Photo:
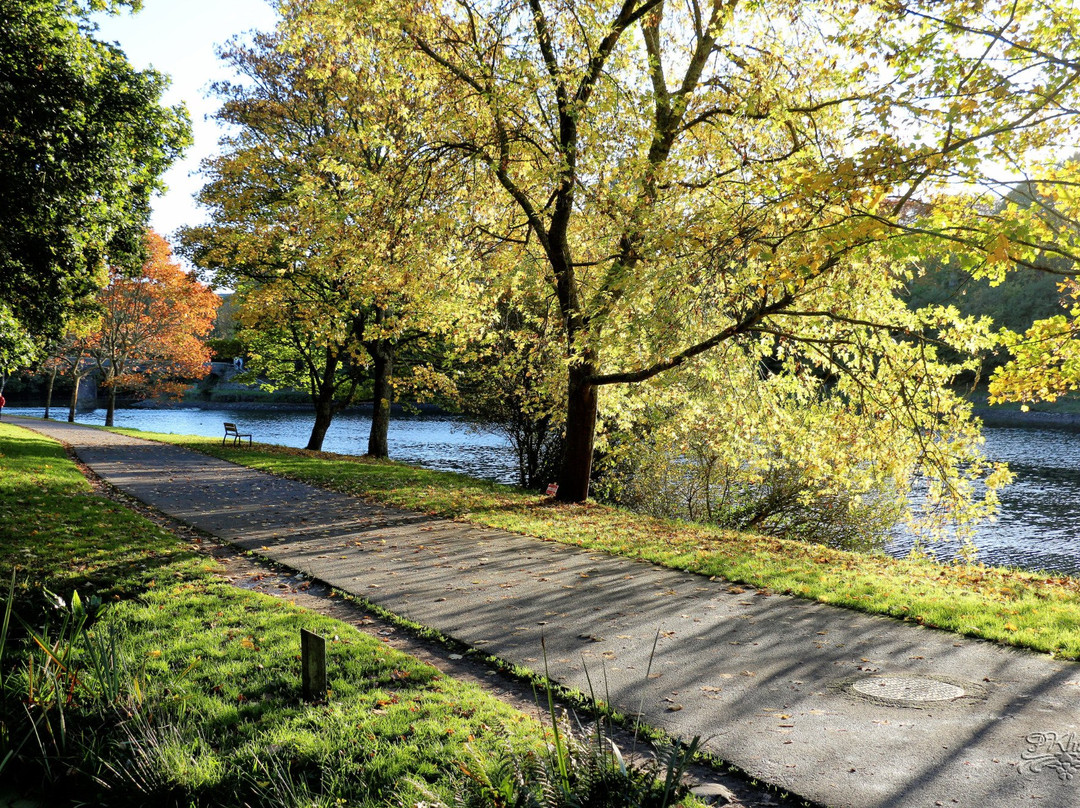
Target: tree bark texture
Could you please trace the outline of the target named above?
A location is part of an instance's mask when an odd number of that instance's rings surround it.
[[[591,365],[571,366],[569,373],[565,450],[556,497],[557,501],[579,503],[585,501],[588,496],[594,447],[598,402],[598,389],[590,380],[594,370]]]
[[[335,379],[340,359],[337,351],[327,346],[324,357],[322,368],[317,368],[313,362],[311,366],[311,385],[310,389],[315,413],[315,419],[306,450],[321,451],[325,437],[336,411],[334,400],[336,392]]]
[[[367,455],[378,458],[385,458],[389,457],[388,446],[388,431],[393,393],[392,385],[394,353],[393,347],[387,340],[380,340],[367,347],[373,359],[374,382],[372,422],[369,435]]]
[[[326,434],[332,422],[333,414],[332,399],[320,396],[314,403],[315,419],[306,449],[314,451],[321,451]]]
[[[49,419],[55,380],[58,370],[54,365],[51,369],[48,380],[44,416],[45,419]]]
[[[105,426],[110,427],[114,426],[114,421],[116,406],[117,389],[115,383],[108,384],[108,399]]]
[[[67,422],[74,423],[81,380],[81,375],[73,374],[73,385],[70,398]]]

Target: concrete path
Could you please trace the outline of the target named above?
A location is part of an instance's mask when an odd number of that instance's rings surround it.
[[[701,735],[710,751],[756,776],[825,805],[856,808],[915,806],[1080,806],[1080,725],[1080,666],[957,636],[782,596],[768,596],[753,589],[457,522],[384,508],[177,448],[62,423],[10,419],[73,445],[79,456],[107,481],[173,516],[505,659],[542,671],[541,638],[545,638],[552,679],[587,692],[586,668],[596,688],[624,711],[641,712],[648,723],[685,738]],[[646,675],[656,633],[660,634],[648,679]]]

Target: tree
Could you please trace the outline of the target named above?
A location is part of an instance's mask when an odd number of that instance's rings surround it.
[[[352,339],[352,330],[336,331],[341,322],[340,312],[334,311],[314,321],[301,318],[298,312],[303,302],[296,298],[279,298],[280,288],[270,285],[244,288],[237,294],[243,297],[239,312],[242,329],[239,334],[247,347],[247,372],[263,380],[267,386],[307,390],[311,397],[315,418],[306,448],[310,450],[321,450],[325,436],[337,412],[355,401],[358,389],[368,378],[367,365]]]
[[[336,6],[342,38],[372,15],[396,20],[402,34],[384,47],[411,47],[453,92],[444,102],[459,114],[428,135],[478,168],[474,193],[488,204],[487,220],[512,222],[500,233],[546,269],[538,279],[559,304],[566,378],[566,443],[558,498],[582,502],[588,494],[601,390],[638,385],[701,362],[719,371],[730,356],[774,364],[800,390],[793,402],[827,392],[866,415],[889,412],[897,440],[918,440],[949,476],[957,471],[955,434],[963,434],[964,409],[941,390],[935,342],[968,349],[986,330],[943,306],[909,316],[897,296],[922,259],[948,250],[976,274],[995,277],[1046,252],[1076,258],[1075,239],[1041,211],[995,205],[1017,182],[1032,180],[1050,197],[1075,201],[1075,161],[1056,173],[1040,162],[1040,149],[1076,142],[1080,11],[1071,4],[1000,1],[767,3],[628,0],[566,4],[541,0],[465,0],[452,4]]]
[[[62,370],[61,357],[64,345],[59,341],[53,339],[48,341],[42,352],[46,356],[39,369],[47,375],[45,404],[43,418],[49,420],[54,389],[56,378]]]
[[[20,322],[6,305],[0,300],[0,395],[2,395],[8,376],[11,371],[31,362],[37,353],[37,347]]]
[[[189,141],[189,126],[185,109],[160,105],[167,79],[156,71],[136,71],[117,48],[95,39],[86,15],[89,8],[115,10],[124,5],[137,6],[137,1],[107,0],[53,2],[49,0],[0,0],[0,187],[7,189],[0,210],[0,298],[29,333],[42,337],[59,337],[70,314],[90,304],[106,278],[106,263],[135,270],[143,262],[142,239],[148,217],[150,195],[160,188],[159,177]]]
[[[70,322],[71,327],[62,340],[52,342],[46,350],[47,357],[43,364],[43,368],[49,375],[45,412],[44,418],[49,417],[54,382],[57,375],[63,375],[71,381],[67,421],[74,423],[82,380],[93,373],[97,369],[94,361],[89,354],[91,347],[91,337],[100,324],[99,318]]]
[[[106,425],[113,426],[117,392],[122,388],[140,395],[178,392],[182,387],[178,381],[202,376],[211,355],[203,340],[211,331],[219,301],[214,292],[180,267],[173,259],[168,244],[157,233],[149,232],[146,236],[147,259],[138,278],[129,278],[120,269],[112,271],[109,285],[100,293],[98,301],[102,312],[100,325],[87,341],[87,352],[94,362],[108,391]]]
[[[215,272],[220,283],[235,286],[257,370],[279,384],[302,384],[311,394],[316,416],[307,448],[320,449],[335,412],[352,402],[360,383],[372,379],[374,410],[367,454],[385,458],[396,354],[402,345],[418,340],[437,325],[439,304],[454,296],[454,288],[438,280],[449,257],[442,237],[440,191],[447,183],[416,131],[432,101],[424,83],[405,86],[389,67],[379,71],[371,53],[373,35],[366,29],[333,47],[302,22],[312,3],[282,4],[283,21],[275,33],[257,35],[250,47],[234,43],[221,56],[248,81],[216,87],[225,101],[218,118],[236,128],[223,153],[203,166],[209,179],[199,198],[211,210],[212,224],[184,231],[185,249],[196,263]]]
[[[471,351],[476,354],[457,371],[457,390],[462,410],[482,428],[493,429],[509,441],[517,457],[519,485],[524,488],[543,489],[554,480],[561,447],[561,404],[564,394],[558,343],[552,336],[554,313],[549,300],[518,300],[515,304],[526,308],[512,308],[506,303],[500,307],[500,322]]]

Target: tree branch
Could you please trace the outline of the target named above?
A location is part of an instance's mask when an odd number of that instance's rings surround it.
[[[738,335],[749,332],[765,317],[779,312],[793,301],[794,297],[791,293],[785,293],[782,297],[770,304],[763,301],[744,317],[711,337],[687,348],[675,355],[645,368],[628,372],[604,374],[597,374],[589,377],[588,382],[596,386],[642,382],[673,368],[680,366],[699,355]]]

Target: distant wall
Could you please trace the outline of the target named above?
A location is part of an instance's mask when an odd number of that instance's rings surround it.
[[[90,408],[95,406],[98,398],[98,379],[96,373],[90,373],[80,381],[79,392],[76,408]]]
[[[232,362],[211,362],[209,372],[218,376],[221,380],[225,380],[233,376],[238,372]]]

